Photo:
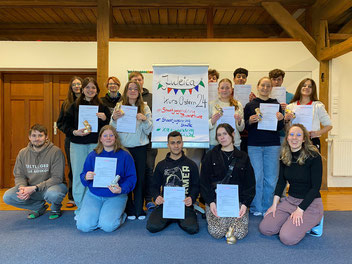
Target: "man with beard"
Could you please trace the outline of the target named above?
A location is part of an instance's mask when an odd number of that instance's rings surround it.
[[[51,203],[51,210],[49,219],[56,219],[61,216],[61,210],[62,202],[67,192],[67,188],[64,182],[65,159],[61,150],[48,140],[47,129],[42,124],[34,124],[29,131],[29,142],[26,148],[21,149],[17,157],[14,169],[15,186],[4,193],[3,199],[5,203],[17,207],[30,210],[31,211],[27,217],[29,219],[34,219],[44,214],[48,206],[45,202]]]
[[[179,226],[185,231],[190,234],[194,234],[198,232],[199,228],[196,214],[192,205],[195,203],[199,193],[199,173],[197,165],[191,160],[184,155],[182,135],[178,131],[174,131],[168,134],[168,147],[170,151],[166,156],[166,158],[158,163],[154,172],[151,188],[151,192],[157,206],[157,207],[151,214],[147,223],[147,229],[153,233],[161,231],[171,223],[177,221]],[[185,215],[184,219],[171,219],[163,218],[163,205],[164,201],[163,194],[160,190],[163,186],[181,187],[185,187],[185,198],[183,201],[185,205]]]

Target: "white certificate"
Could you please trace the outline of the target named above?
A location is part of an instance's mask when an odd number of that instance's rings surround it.
[[[116,174],[117,158],[96,157],[95,162],[94,172],[95,174],[93,181],[93,187],[103,187],[107,188],[115,178]]]
[[[98,132],[98,118],[96,114],[98,113],[98,106],[84,105],[79,105],[79,112],[78,125],[78,129],[86,128],[85,127],[83,123],[85,121],[89,121],[87,122],[91,125],[92,131],[90,132]]]
[[[245,105],[249,102],[249,96],[251,92],[251,85],[234,85],[234,98],[239,101],[240,101],[244,109]]]
[[[216,195],[216,200],[217,212],[218,216],[223,217],[239,217],[239,204],[238,185],[222,184],[217,184]]]
[[[218,83],[208,83],[208,102],[210,102],[216,100],[218,97]]]
[[[313,105],[297,105],[294,114],[295,112],[296,119],[295,117],[292,121],[292,125],[293,124],[299,123],[305,126],[308,131],[310,131],[312,130],[313,112]]]
[[[261,121],[258,122],[257,130],[265,130],[276,131],[277,129],[278,120],[276,116],[276,114],[279,110],[279,104],[260,103],[260,110],[262,114],[263,117]]]
[[[233,106],[229,107],[223,107],[223,114],[219,119],[217,122],[217,127],[220,124],[224,123],[228,123],[230,125],[236,130],[236,121],[234,117],[235,111],[235,107]]]
[[[118,132],[135,133],[136,129],[136,127],[137,117],[136,119],[138,107],[134,106],[131,106],[121,105],[121,110],[125,111],[123,116],[117,119],[116,129],[117,131]]]
[[[185,202],[184,204],[185,196],[185,187],[171,187],[165,186],[164,189],[164,193],[163,214],[163,218],[174,219],[184,219],[185,217]]]
[[[286,88],[284,87],[273,87],[272,90],[271,95],[270,97],[278,100],[279,103],[286,103]]]

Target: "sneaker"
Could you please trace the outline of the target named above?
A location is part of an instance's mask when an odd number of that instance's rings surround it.
[[[61,210],[53,211],[53,209],[50,213],[49,218],[49,220],[54,220],[60,217],[62,213],[61,214]]]
[[[127,219],[132,220],[136,220],[136,216],[132,215],[131,215],[127,217]]]
[[[323,223],[324,217],[322,217],[322,218],[318,225],[317,225],[307,232],[309,235],[317,237],[321,237],[323,233]]]
[[[144,215],[140,215],[139,217],[138,215],[138,220],[145,220],[146,216]]]
[[[72,208],[76,206],[75,202],[73,200],[69,200],[66,205],[67,208]]]
[[[46,203],[43,207],[36,211],[32,211],[28,214],[27,219],[33,219],[37,218],[45,213],[48,207],[48,206]]]
[[[156,206],[155,205],[153,202],[148,202],[146,205],[147,210],[151,212],[152,211],[153,211]]]
[[[260,212],[253,212],[253,215],[256,216],[261,216],[264,215]]]

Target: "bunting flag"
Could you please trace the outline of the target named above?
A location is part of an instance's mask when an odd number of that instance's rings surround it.
[[[181,90],[182,94],[186,94],[184,93],[188,90],[191,95],[193,89],[197,91],[198,93],[199,91],[199,86],[201,86],[205,88],[205,85],[203,81],[201,80],[195,87],[186,89],[173,88],[167,87],[167,91],[169,94],[171,90],[174,90],[175,95],[177,94],[178,90]],[[159,89],[163,87],[165,87],[160,83],[159,82],[157,89]]]

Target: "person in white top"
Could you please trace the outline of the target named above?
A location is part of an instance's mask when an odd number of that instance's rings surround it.
[[[118,132],[119,137],[123,146],[126,147],[133,157],[135,163],[137,175],[137,181],[132,197],[132,192],[129,193],[126,207],[126,211],[129,220],[134,220],[137,218],[140,220],[144,220],[146,214],[143,209],[144,197],[145,170],[147,153],[147,145],[149,144],[149,140],[148,136],[152,129],[152,118],[150,109],[148,105],[144,103],[142,96],[143,89],[138,82],[130,81],[126,85],[122,97],[122,105],[137,106],[138,108],[136,117],[137,121],[135,133],[128,133]],[[117,119],[124,115],[123,110],[115,108],[111,117],[110,125],[116,128],[117,124]]]
[[[234,144],[239,150],[240,148],[241,141],[239,132],[243,131],[245,125],[243,117],[243,108],[240,102],[233,98],[233,88],[231,80],[224,78],[219,82],[218,91],[218,99],[210,102],[209,107],[209,126],[210,134],[209,138],[210,148],[213,148],[217,143],[215,136],[215,132],[217,124],[217,121],[221,118],[221,113],[215,108],[219,107],[222,108],[224,107],[235,106],[235,112],[234,117],[236,121],[235,136]]]
[[[317,94],[316,83],[311,78],[306,78],[300,82],[297,88],[294,96],[290,103],[287,107],[287,109],[293,112],[291,113],[286,113],[285,118],[285,123],[291,123],[294,116],[293,114],[298,105],[313,105],[313,112],[312,131],[309,131],[311,139],[314,145],[320,150],[320,141],[319,137],[328,132],[332,129],[331,121],[323,103],[318,100]]]

